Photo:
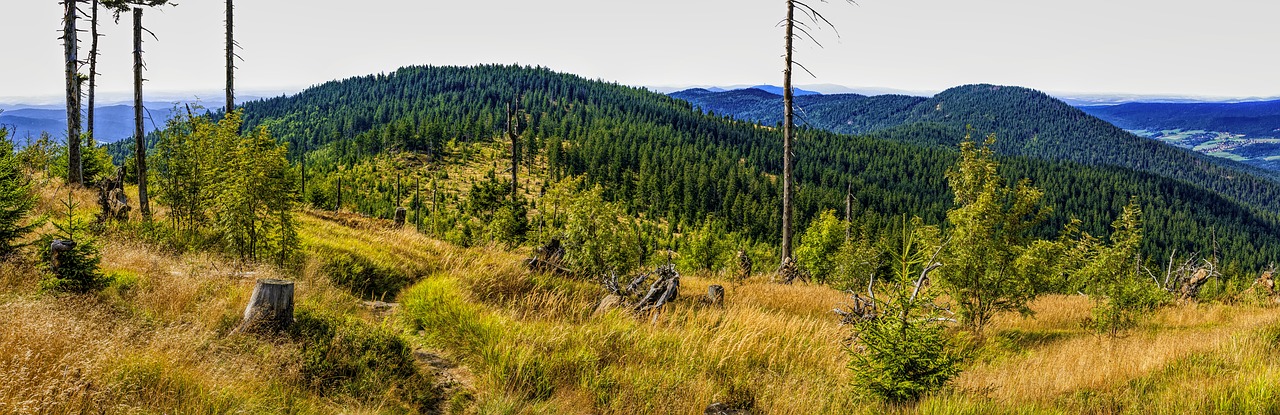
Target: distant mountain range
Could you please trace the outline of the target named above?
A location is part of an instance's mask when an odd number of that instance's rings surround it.
[[[66,122],[66,111],[61,109],[20,108],[7,110],[0,112],[0,124],[11,130],[10,135],[20,147],[29,138],[34,141],[45,131],[60,141],[65,140]],[[95,138],[100,143],[110,143],[132,137],[135,129],[133,105],[112,105],[97,108],[96,119]],[[148,133],[165,124],[172,114],[172,104],[156,103],[146,103],[148,117],[143,121]]]

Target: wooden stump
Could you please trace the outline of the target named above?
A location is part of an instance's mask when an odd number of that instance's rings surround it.
[[[719,285],[711,285],[708,289],[707,299],[711,305],[721,307],[723,307],[724,295],[724,290],[723,286]]]
[[[394,214],[395,227],[399,228],[404,226],[406,222],[407,210],[403,207],[397,207]]]
[[[252,294],[249,302],[245,310],[243,320],[237,331],[277,331],[286,329],[293,323],[294,287],[294,282],[274,279],[259,279]]]

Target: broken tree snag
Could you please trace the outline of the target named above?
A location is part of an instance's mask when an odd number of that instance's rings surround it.
[[[809,274],[797,264],[793,258],[786,258],[778,271],[778,281],[784,284],[791,284],[797,281],[809,282]]]
[[[294,289],[294,282],[275,279],[258,279],[245,311],[242,323],[236,330],[249,332],[262,331],[279,331],[287,328],[293,323]]]
[[[124,221],[128,219],[131,208],[128,204],[128,199],[124,191],[123,185],[124,181],[124,169],[118,169],[116,177],[102,180],[99,184],[99,198],[98,202],[101,211],[98,216],[99,223],[111,220],[120,221]]]
[[[668,264],[658,268],[654,273],[656,278],[645,295],[633,306],[633,310],[637,313],[642,313],[653,310],[658,310],[667,303],[678,298],[679,284],[679,274],[677,273],[673,264]]]
[[[525,265],[531,270],[539,272],[552,272],[561,275],[566,275],[571,274],[571,271],[561,265],[565,252],[563,247],[558,239],[553,238],[546,244],[535,249],[532,257],[525,260]]]
[[[738,267],[736,277],[739,281],[744,281],[751,275],[753,266],[752,261],[744,250],[739,250],[737,254],[737,265]]]
[[[401,228],[405,225],[407,213],[407,210],[403,207],[397,207],[394,213],[395,228]]]
[[[724,307],[724,290],[723,286],[719,285],[712,285],[708,287],[707,300],[709,304],[719,307]]]
[[[1181,296],[1182,300],[1196,300],[1199,292],[1203,285],[1212,277],[1217,273],[1209,268],[1199,268],[1182,287]]]

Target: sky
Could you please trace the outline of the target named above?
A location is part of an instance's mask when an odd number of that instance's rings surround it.
[[[841,0],[809,1],[837,27],[815,31],[822,48],[810,43],[799,44],[795,57],[817,76],[797,70],[796,83],[936,91],[963,84],[984,83],[1025,86],[1051,92],[1154,94],[1213,97],[1280,97],[1280,26],[1272,21],[1280,12],[1280,3],[1254,0],[968,0],[859,0],[855,6]],[[295,91],[330,80],[390,71],[405,65],[469,65],[491,63],[538,65],[591,78],[639,86],[781,84],[782,29],[776,26],[786,11],[782,0],[358,0],[239,0],[236,13],[236,37],[242,47],[236,83],[240,95],[264,95]],[[223,0],[178,0],[178,6],[146,10],[144,23],[159,39],[146,38],[147,97],[196,96],[217,103],[224,83]],[[56,0],[3,0],[6,4],[0,31],[0,102],[57,103],[63,93],[61,9]],[[131,97],[131,37],[128,15],[117,25],[108,16],[102,29],[99,96],[107,101]],[[87,34],[80,53],[88,55]]]

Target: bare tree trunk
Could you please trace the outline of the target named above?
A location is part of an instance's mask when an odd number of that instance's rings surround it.
[[[849,242],[851,238],[852,222],[851,223],[852,207],[852,203],[851,182],[847,188],[845,204],[845,243]]]
[[[68,164],[68,183],[79,184],[83,182],[81,174],[80,106],[80,82],[78,70],[78,35],[76,22],[78,17],[77,0],[63,0],[64,9],[64,29],[63,38],[65,58],[67,128]]]
[[[89,59],[89,72],[88,77],[89,87],[87,95],[87,106],[86,110],[87,114],[85,128],[88,133],[88,143],[92,146],[96,146],[96,141],[94,132],[95,128],[95,106],[96,74],[96,63],[99,52],[99,43],[98,22],[99,0],[92,0],[91,29],[91,47]],[[80,169],[80,174],[83,180],[83,162],[81,162]]]
[[[783,85],[784,109],[783,131],[784,135],[783,152],[783,175],[782,248],[782,259],[784,263],[791,258],[792,252],[794,179],[793,174],[793,141],[795,132],[793,126],[793,93],[791,84],[793,56],[794,13],[795,5],[794,0],[787,0],[787,16],[785,22],[785,64]]]
[[[234,60],[235,56],[234,47],[235,44],[233,34],[233,0],[226,0],[226,106],[226,110],[229,114],[233,110],[235,105],[234,96]]]
[[[512,106],[508,106],[508,136],[511,141],[511,197],[514,202],[518,189],[519,148],[519,122],[518,118],[519,110],[519,98],[517,97]]]
[[[143,217],[149,220],[151,216],[147,187],[147,176],[145,132],[143,118],[142,72],[143,68],[142,55],[142,25],[143,9],[134,7],[133,12],[134,58],[134,104],[135,126],[135,158],[139,197],[139,207]]]

